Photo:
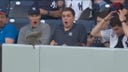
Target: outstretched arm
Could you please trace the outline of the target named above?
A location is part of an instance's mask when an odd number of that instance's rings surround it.
[[[40,11],[40,12],[42,15],[46,15],[51,16],[56,18],[57,17],[61,17],[62,9],[61,9],[54,11],[49,11],[41,8]]]
[[[40,8],[40,12],[42,15],[46,15],[51,16],[57,18],[57,17],[61,17],[61,15],[62,11],[65,6],[65,1],[63,0],[58,0],[56,3],[58,8],[60,9],[54,11],[50,10],[51,11]]]
[[[97,37],[101,37],[101,32],[100,32],[105,25],[103,24],[107,24],[105,23],[111,20],[109,19],[111,19],[114,12],[110,12],[106,17],[93,28],[91,32],[91,35]]]

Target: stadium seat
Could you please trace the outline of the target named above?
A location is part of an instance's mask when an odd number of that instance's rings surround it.
[[[51,28],[51,33],[53,34],[54,31],[56,27],[60,24],[62,24],[62,21],[60,20],[48,19],[44,21],[46,22],[45,23],[49,24]]]
[[[20,30],[20,28],[27,24],[29,24],[29,22],[28,18],[11,18],[10,17],[9,22],[13,24]],[[42,23],[46,23],[49,24],[50,28],[51,26],[52,34],[57,25],[61,24],[61,20],[41,20]]]
[[[10,17],[9,22],[15,25],[18,29],[19,31],[20,29],[20,28],[29,23],[29,22],[28,18],[11,18]]]
[[[33,3],[33,1],[31,0],[24,0],[20,1],[12,0],[11,2],[10,0],[10,5],[9,18],[10,19],[9,22],[15,25],[18,29],[19,31],[21,27],[27,24],[28,24],[28,11],[32,5]]]
[[[33,2],[34,1],[29,1],[25,0],[27,1],[10,1],[10,6],[9,17],[14,18],[20,18],[27,17],[27,14],[30,7],[32,6]]]
[[[8,10],[9,8],[9,0],[4,1],[6,0],[0,0],[0,9],[2,9],[6,10],[4,9]]]
[[[86,29],[87,33],[89,33],[91,31],[95,24],[95,21],[93,20],[77,20],[76,23],[79,24],[83,24]]]

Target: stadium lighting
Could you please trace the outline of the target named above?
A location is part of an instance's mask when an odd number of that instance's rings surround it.
[[[15,22],[15,19],[10,19],[10,22],[13,23]]]
[[[22,3],[20,1],[16,1],[16,5],[20,5]]]
[[[45,23],[45,20],[42,20],[39,22],[44,23]]]
[[[105,5],[106,8],[110,8],[110,5],[108,4]]]

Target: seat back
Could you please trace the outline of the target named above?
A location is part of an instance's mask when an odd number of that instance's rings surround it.
[[[76,23],[78,24],[82,24],[86,29],[87,33],[89,33],[91,31],[95,24],[95,21],[93,20],[77,20]]]
[[[28,11],[31,6],[32,6],[33,2],[34,1],[10,1],[10,6],[9,17],[14,18],[18,18],[16,17],[20,18],[23,17],[27,17],[28,15]]]
[[[28,22],[28,11],[32,5],[33,3],[33,1],[31,0],[24,0],[20,1],[22,0],[16,1],[17,0],[12,0],[11,2],[10,0],[10,5],[9,18],[11,19],[8,21],[15,25],[18,29],[19,31],[21,27],[27,24],[28,24],[29,20]]]
[[[55,29],[58,25],[62,24],[62,21],[61,20],[49,19],[44,21],[46,22],[45,23],[49,24],[49,25],[51,29],[51,33],[52,35]]]

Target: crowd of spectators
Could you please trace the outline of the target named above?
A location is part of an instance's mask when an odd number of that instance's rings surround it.
[[[8,14],[9,10],[8,5],[4,6],[0,6],[0,42],[1,44],[5,43],[9,43],[28,44],[33,44],[52,45],[58,45],[77,46],[94,46],[98,45],[98,47],[102,47],[119,48],[127,48],[128,46],[128,29],[128,18],[127,20],[128,14],[128,1],[126,0],[78,0],[36,0],[32,2],[34,3],[33,4],[28,11],[28,16],[29,24],[21,28],[19,32],[18,31],[16,27],[8,22]],[[85,28],[82,24],[77,24],[76,25],[75,20],[94,20],[96,24],[95,25],[89,33],[88,34]],[[41,22],[42,18],[44,20],[53,19],[58,20],[62,20],[62,23],[56,27],[52,34],[51,32],[53,30],[51,30],[49,25],[43,22]],[[1,1],[4,2],[6,1]]]

